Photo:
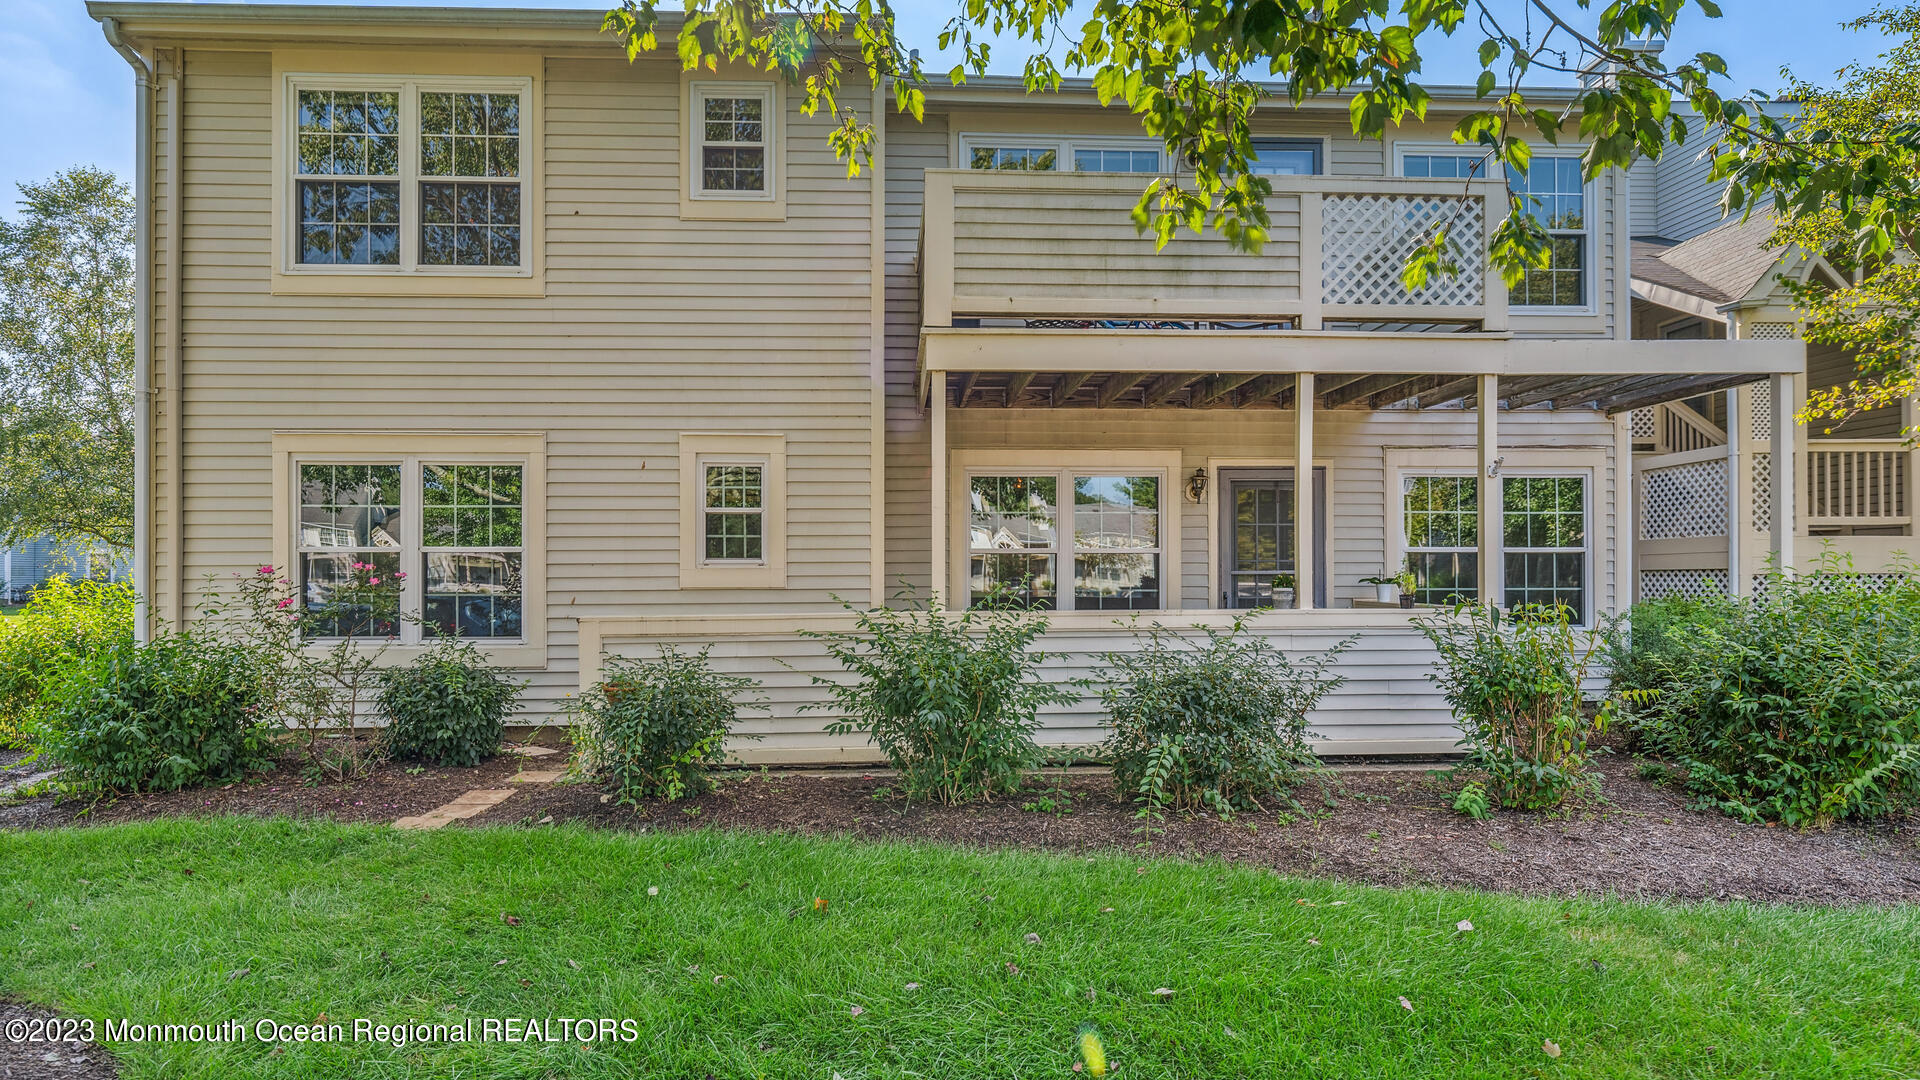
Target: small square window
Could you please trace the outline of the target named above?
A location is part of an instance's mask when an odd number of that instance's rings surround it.
[[[694,196],[719,199],[771,199],[774,195],[774,171],[773,125],[776,121],[773,90],[765,86],[696,86],[692,87],[691,150],[693,157],[691,186]]]

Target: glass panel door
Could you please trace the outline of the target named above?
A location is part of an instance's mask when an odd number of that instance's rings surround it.
[[[1294,525],[1294,469],[1289,468],[1221,470],[1221,607],[1242,609],[1273,605],[1273,580],[1278,574],[1295,572],[1297,535]],[[1326,594],[1325,527],[1325,469],[1315,469],[1315,604],[1324,607]]]

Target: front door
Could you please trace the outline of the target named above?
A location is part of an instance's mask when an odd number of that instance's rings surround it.
[[[1294,471],[1292,467],[1261,469],[1227,469],[1221,471],[1221,606],[1225,608],[1250,608],[1270,605],[1273,601],[1273,580],[1277,574],[1294,572],[1297,537],[1294,525]],[[1315,606],[1325,607],[1327,596],[1325,468],[1315,468]]]

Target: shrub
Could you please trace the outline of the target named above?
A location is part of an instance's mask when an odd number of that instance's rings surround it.
[[[724,760],[725,744],[737,719],[740,697],[756,685],[751,679],[715,672],[709,664],[707,648],[689,655],[664,644],[654,659],[607,657],[602,679],[570,704],[585,769],[608,783],[619,803],[634,805],[642,798],[657,797],[671,801],[710,790],[709,769]]]
[[[1755,596],[1720,602],[1712,623],[1687,631],[1702,644],[1675,652],[1671,677],[1650,700],[1632,704],[1630,721],[1652,748],[1683,769],[1685,789],[1699,802],[1743,819],[1811,825],[1893,811],[1920,793],[1920,582],[1907,578],[1887,586],[1865,580],[1831,557],[1819,576],[1771,577]]]
[[[1593,781],[1586,770],[1589,736],[1606,715],[1591,719],[1583,709],[1582,686],[1591,652],[1570,623],[1566,608],[1522,608],[1506,618],[1495,608],[1464,605],[1414,621],[1439,652],[1440,661],[1428,678],[1441,689],[1461,727],[1466,757],[1462,767],[1486,773],[1488,795],[1499,804],[1524,809],[1548,809]]]
[[[827,689],[829,701],[817,707],[837,710],[843,717],[827,725],[830,733],[866,733],[899,772],[906,797],[952,803],[1017,791],[1023,770],[1037,763],[1041,754],[1032,739],[1041,707],[1078,700],[1070,684],[1049,684],[1037,670],[1049,656],[1031,647],[1049,626],[1045,618],[992,603],[955,613],[907,594],[902,607],[857,611],[855,631],[810,633],[856,680],[846,683],[815,677],[814,683]]]
[[[1344,679],[1326,674],[1333,660],[1353,643],[1351,637],[1328,652],[1295,662],[1264,637],[1247,631],[1250,613],[1237,617],[1226,631],[1202,627],[1203,639],[1190,640],[1157,624],[1135,632],[1136,650],[1104,655],[1108,675],[1101,696],[1113,730],[1100,751],[1111,760],[1116,785],[1142,802],[1144,812],[1207,808],[1224,816],[1283,802],[1298,808],[1291,794],[1305,770],[1316,767],[1308,745],[1307,713]]]
[[[245,650],[178,634],[142,644],[99,649],[73,661],[67,674],[64,693],[48,715],[46,754],[63,767],[62,782],[80,789],[122,792],[177,789],[234,780],[271,762],[269,733],[261,721],[261,679]]]
[[[1675,596],[1636,604],[1628,613],[1618,633],[1610,635],[1606,647],[1606,664],[1612,689],[1617,693],[1662,694],[1684,677],[1698,654],[1709,650],[1733,612],[1733,602],[1719,595],[1695,598]]]
[[[132,644],[136,595],[129,585],[71,581],[60,575],[39,589],[26,609],[9,618],[0,619],[0,746],[27,747],[58,695],[61,675],[72,660]]]
[[[504,734],[504,722],[525,686],[490,666],[472,644],[457,638],[447,638],[406,667],[380,671],[378,706],[390,721],[386,731],[389,753],[398,759],[423,761],[442,766],[472,766],[497,754]]]

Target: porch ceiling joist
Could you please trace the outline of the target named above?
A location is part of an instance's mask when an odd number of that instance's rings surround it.
[[[1597,399],[1596,406],[1610,415],[1693,396],[1724,390],[1754,381],[1750,378],[1737,376],[1697,376],[1664,386],[1643,390],[1637,393],[1630,392]]]
[[[1295,376],[1290,375],[1265,375],[1257,377],[1244,388],[1236,397],[1236,406],[1243,408],[1267,400],[1273,400],[1277,406],[1283,403],[1279,400],[1283,393],[1290,394],[1295,383]]]
[[[1376,410],[1393,406],[1417,397],[1420,393],[1434,389],[1449,381],[1448,377],[1442,376],[1423,375],[1414,377],[1402,383],[1371,395],[1367,400],[1367,407]]]
[[[1374,395],[1405,385],[1417,380],[1419,376],[1397,373],[1371,375],[1348,382],[1336,388],[1318,395],[1318,403],[1321,408],[1336,409],[1368,400]]]
[[[1091,373],[1079,372],[1066,374],[1056,381],[1050,391],[1051,405],[1055,408],[1063,407],[1075,392],[1093,377]]]
[[[1477,389],[1478,377],[1464,377],[1445,381],[1434,387],[1419,393],[1414,399],[1414,407],[1421,409],[1428,409],[1472,397]]]
[[[962,408],[966,407],[968,400],[975,388],[979,378],[979,372],[970,371],[964,373],[959,383],[955,405]]]
[[[1174,373],[1161,376],[1148,385],[1144,393],[1144,404],[1148,407],[1154,407],[1162,404],[1175,393],[1196,379],[1191,373]]]
[[[1672,381],[1671,377],[1661,376],[1652,376],[1628,379],[1597,382],[1587,381],[1566,386],[1548,400],[1549,407],[1556,410],[1569,408],[1590,403],[1603,396],[1623,392],[1636,392],[1645,389],[1659,386]]]
[[[1218,375],[1210,377],[1197,384],[1190,399],[1190,404],[1194,407],[1204,407],[1225,399],[1229,399],[1237,389],[1261,377],[1257,375],[1243,373],[1235,375]]]
[[[1067,332],[993,327],[924,329],[922,336],[922,365],[928,371],[1012,372],[1042,366],[1051,371],[1101,374],[1124,370],[1156,375],[1182,371],[1197,375],[1318,373],[1325,376],[1393,371],[1407,374],[1528,376],[1749,374],[1755,376],[1796,373],[1804,366],[1804,345],[1790,340],[1627,341],[1597,338],[1556,340],[1549,349],[1537,342],[1492,334],[1412,335],[1388,333],[1352,334],[1334,331],[1097,330]]]
[[[1021,396],[1036,377],[1036,373],[1030,372],[1016,372],[1010,378],[1005,391],[1004,406],[1008,408],[1014,407]]]
[[[1623,376],[1615,375],[1567,377],[1525,380],[1530,385],[1509,390],[1505,383],[1500,387],[1502,395],[1509,409],[1519,409],[1549,401],[1568,393],[1606,385],[1620,380]]]
[[[1145,372],[1122,372],[1109,375],[1097,394],[1094,403],[1096,407],[1109,407],[1147,376]]]

